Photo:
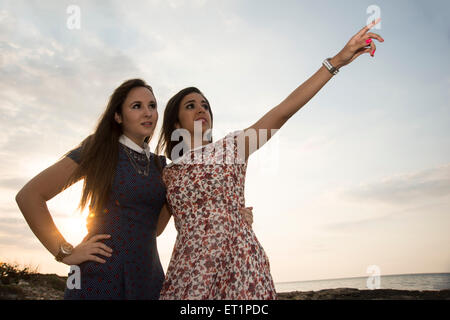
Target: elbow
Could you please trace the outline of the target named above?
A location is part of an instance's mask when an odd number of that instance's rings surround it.
[[[19,207],[20,207],[23,202],[24,198],[24,192],[22,188],[16,195],[15,198],[15,200]]]
[[[41,201],[45,202],[46,201],[40,194],[33,191],[33,190],[26,186],[25,186],[15,195],[15,200],[20,209],[28,203],[32,202]]]

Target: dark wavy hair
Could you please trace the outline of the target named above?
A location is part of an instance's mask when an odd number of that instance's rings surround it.
[[[158,142],[156,149],[158,154],[164,154],[168,158],[172,160],[171,156],[172,150],[179,141],[171,141],[171,135],[176,128],[175,124],[180,122],[178,117],[180,105],[183,98],[187,95],[191,93],[196,93],[201,94],[206,101],[209,107],[208,109],[211,117],[211,128],[212,126],[213,116],[211,108],[209,102],[204,95],[198,88],[194,87],[190,87],[183,89],[173,96],[168,102],[164,112],[163,122]],[[211,138],[212,141],[212,135]]]
[[[119,87],[115,89],[109,100],[106,109],[98,122],[95,132],[81,142],[81,162],[64,187],[64,189],[81,179],[84,178],[84,182],[81,200],[78,207],[83,210],[88,202],[90,211],[96,214],[100,214],[103,207],[108,200],[114,177],[119,154],[119,139],[123,132],[121,125],[116,122],[114,116],[116,112],[122,116],[123,104],[132,89],[138,87],[144,87],[148,89],[153,93],[152,88],[144,81],[140,79],[131,79],[122,83]],[[147,143],[152,137],[144,138]],[[69,151],[63,156],[68,156]]]

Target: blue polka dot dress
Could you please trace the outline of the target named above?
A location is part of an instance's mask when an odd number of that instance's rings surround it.
[[[111,238],[101,241],[114,250],[111,257],[97,255],[107,263],[87,261],[79,265],[81,273],[81,289],[65,289],[64,299],[158,299],[164,278],[164,274],[157,251],[156,228],[160,211],[166,200],[166,190],[161,179],[161,174],[154,161],[155,154],[150,153],[149,176],[138,174],[131,161],[130,154],[139,163],[143,164],[147,163],[147,156],[119,143],[119,158],[110,196],[102,214],[87,218],[88,237],[98,234],[110,234]],[[81,147],[71,151],[67,156],[80,164]],[[160,156],[162,167],[166,165],[165,157]]]

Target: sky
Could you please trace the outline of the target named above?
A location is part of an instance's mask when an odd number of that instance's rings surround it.
[[[381,17],[381,23],[371,30],[385,38],[385,43],[377,43],[375,56],[363,55],[345,67],[262,148],[249,159],[245,190],[246,204],[253,207],[253,229],[269,257],[272,276],[276,283],[295,281],[369,276],[375,265],[382,275],[394,274],[450,272],[450,109],[449,100],[450,75],[448,56],[450,46],[449,1],[331,1],[220,0],[118,1],[0,1],[0,260],[38,267],[40,272],[67,275],[69,266],[57,262],[30,230],[16,204],[15,195],[33,177],[56,162],[94,130],[113,90],[129,78],[143,78],[153,87],[160,115],[159,130],[165,105],[172,95],[188,86],[198,86],[208,99],[214,113],[214,137],[219,138],[230,132],[248,127],[281,101],[319,69],[324,59],[336,55],[353,35],[374,18]],[[80,182],[48,201],[47,205],[58,228],[69,243],[78,244],[86,233],[85,214],[77,211],[82,186]],[[166,272],[177,234],[172,219],[165,231],[157,240],[162,265]]]

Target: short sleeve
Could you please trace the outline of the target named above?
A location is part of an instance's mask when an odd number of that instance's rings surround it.
[[[81,147],[78,147],[78,148],[71,150],[66,156],[73,160],[74,161],[78,164],[80,164],[81,160]]]
[[[227,134],[223,140],[225,149],[226,161],[227,164],[242,164],[240,165],[246,164],[245,153],[245,133],[242,129],[238,131],[235,131]]]

